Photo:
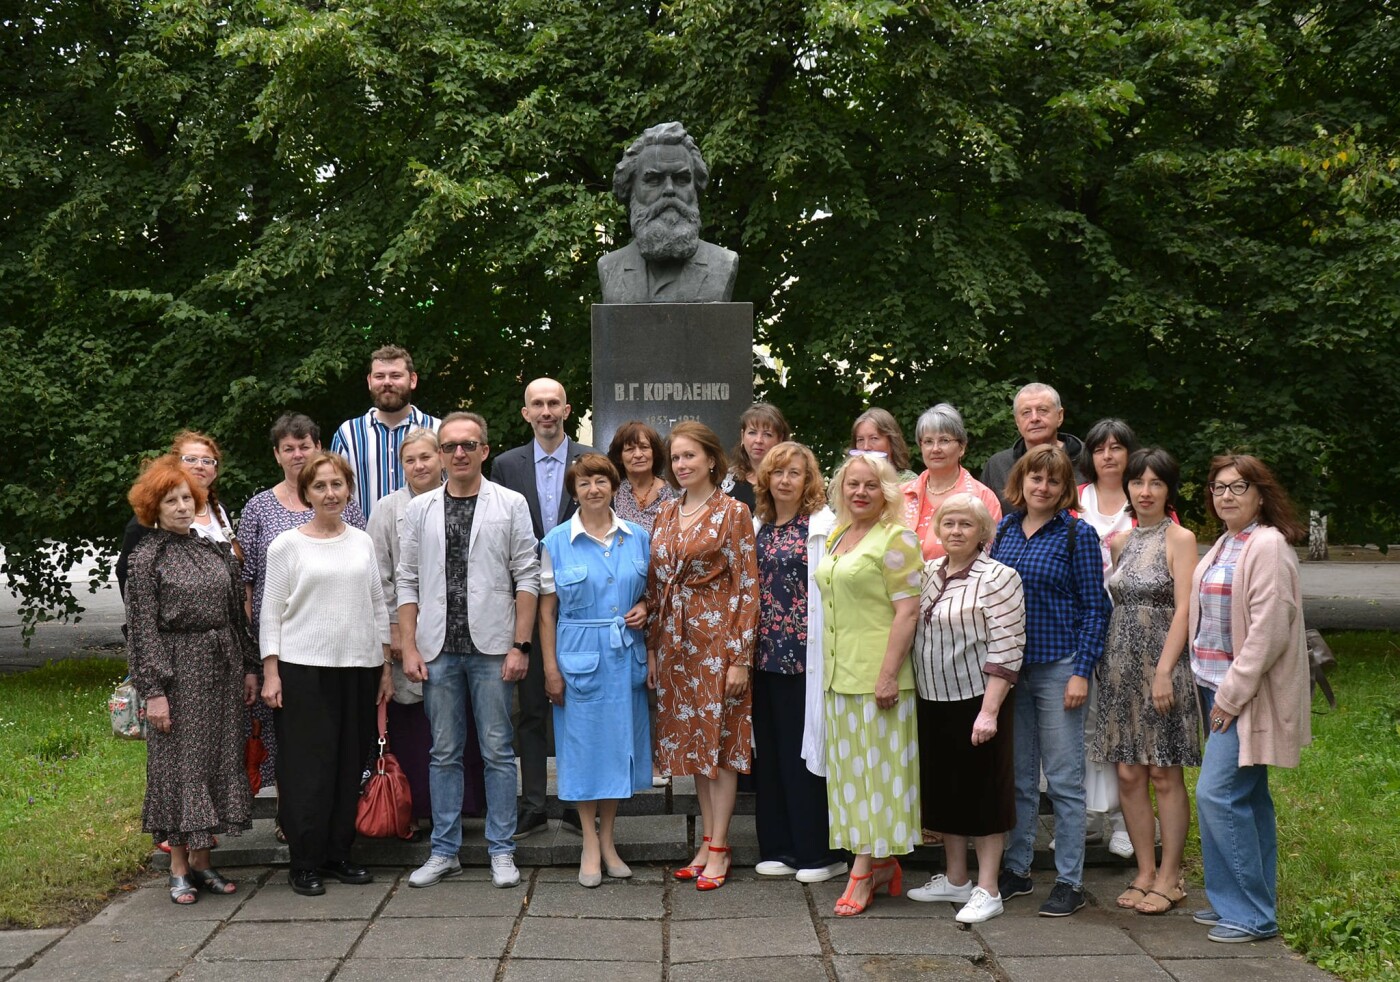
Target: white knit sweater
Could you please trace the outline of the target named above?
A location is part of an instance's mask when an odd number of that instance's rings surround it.
[[[382,645],[389,643],[389,621],[372,540],[364,531],[349,526],[339,535],[330,539],[314,539],[293,528],[280,534],[273,541],[267,553],[265,583],[260,622],[260,645],[262,658],[276,656],[282,661],[300,665],[338,668],[379,667],[384,661]]]

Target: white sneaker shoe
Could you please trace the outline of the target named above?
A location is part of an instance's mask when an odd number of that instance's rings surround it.
[[[1125,859],[1133,858],[1134,850],[1130,837],[1126,831],[1116,831],[1111,834],[1108,848],[1111,853]]]
[[[924,886],[911,889],[905,892],[909,899],[921,902],[950,902],[966,904],[972,899],[975,889],[972,880],[960,886],[952,885],[944,874],[936,874]]]
[[[492,882],[495,887],[502,888],[514,887],[519,884],[521,878],[511,853],[491,855],[490,861]]]
[[[992,896],[985,890],[976,886],[972,891],[971,896],[966,905],[961,908],[955,916],[955,920],[960,923],[971,924],[981,923],[1000,915],[1004,912],[1003,902],[1000,896]]]
[[[463,872],[460,862],[456,856],[440,855],[430,855],[426,863],[413,872],[409,878],[409,886],[417,888],[431,886],[445,878],[459,875]]]
[[[820,867],[804,868],[797,871],[795,877],[798,882],[809,883],[824,882],[838,876],[845,875],[849,870],[848,864],[842,860]]]
[[[758,875],[768,877],[779,877],[792,876],[798,872],[796,868],[790,866],[780,861],[770,860],[759,862],[755,867],[755,871]]]

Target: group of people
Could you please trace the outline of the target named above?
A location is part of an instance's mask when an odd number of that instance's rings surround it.
[[[306,417],[283,416],[272,437],[286,480],[248,502],[235,539],[212,493],[220,456],[211,438],[187,432],[139,478],[131,496],[144,537],[130,553],[131,667],[153,722],[145,827],[172,847],[172,900],[237,889],[208,866],[213,835],[248,827],[247,781],[238,765],[245,705],[272,709],[280,823],[290,845],[293,889],[321,893],[323,876],[367,882],[349,855],[360,772],[374,739],[376,702],[397,706],[389,731],[432,827],[431,857],[408,880],[420,888],[460,872],[461,814],[484,809],[493,883],[515,885],[514,840],[545,825],[544,773],[552,735],[560,796],[583,837],[580,884],[631,875],[613,836],[618,801],[671,776],[694,776],[704,835],[692,859],[673,874],[704,892],[724,886],[731,869],[729,830],[741,774],[754,788],[761,874],[815,882],[850,874],[834,913],[857,916],[883,891],[902,892],[900,858],[933,833],[946,843],[946,870],[908,892],[912,900],[954,902],[959,922],[983,922],[1028,892],[1042,781],[1054,809],[1056,880],[1040,914],[1065,917],[1082,907],[1087,767],[1113,768],[1137,872],[1116,903],[1151,916],[1186,900],[1181,868],[1189,817],[1183,767],[1201,765],[1196,801],[1210,907],[1194,915],[1218,942],[1276,934],[1275,831],[1266,767],[1295,765],[1309,736],[1306,658],[1294,540],[1302,533],[1289,500],[1264,463],[1245,454],[1212,461],[1207,506],[1225,532],[1199,563],[1194,535],[1175,522],[1179,467],[1165,450],[1140,447],[1126,423],[1102,420],[1082,442],[1060,430],[1064,411],[1050,386],[1029,384],[1014,399],[1020,440],[990,459],[978,480],[963,465],[969,435],[955,407],[935,405],[914,426],[923,472],[913,475],[901,427],[878,407],[854,421],[848,454],[829,481],[777,408],[760,402],[742,414],[740,443],[728,453],[709,426],[682,421],[665,438],[640,421],[619,428],[605,454],[567,438],[568,397],[552,378],[529,383],[522,412],[535,438],[492,461],[486,419],[465,411],[434,420],[408,402],[417,380],[407,351],[385,347],[371,357],[372,410],[342,426],[327,454]]]

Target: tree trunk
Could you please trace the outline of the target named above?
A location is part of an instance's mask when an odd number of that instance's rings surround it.
[[[1326,561],[1328,556],[1327,516],[1316,511],[1309,511],[1309,561]]]

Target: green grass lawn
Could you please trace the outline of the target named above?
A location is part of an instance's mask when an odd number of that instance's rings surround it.
[[[0,677],[0,927],[40,927],[82,921],[138,871],[152,847],[150,837],[141,832],[141,810],[145,781],[145,745],[112,737],[106,706],[107,696],[125,673],[124,661],[102,659],[58,662],[23,674]]]
[[[1352,633],[1328,636],[1341,663],[1332,680],[1341,706],[1313,715],[1314,741],[1296,770],[1271,770],[1271,783],[1278,807],[1280,850],[1280,920],[1287,942],[1314,962],[1352,982],[1400,979],[1400,634]],[[0,926],[32,927],[79,922],[139,872],[150,850],[150,838],[139,829],[145,762],[144,744],[111,738],[105,699],[124,672],[124,662],[105,660],[59,662],[21,675],[0,677],[0,883]],[[1195,876],[1200,874],[1194,819],[1188,856]]]
[[[1269,777],[1279,815],[1279,920],[1287,942],[1318,965],[1351,981],[1400,980],[1400,635],[1374,632],[1327,635],[1340,663],[1331,680],[1340,706],[1329,713],[1319,693],[1314,704],[1323,710],[1313,715],[1313,741],[1296,770],[1273,769]]]

